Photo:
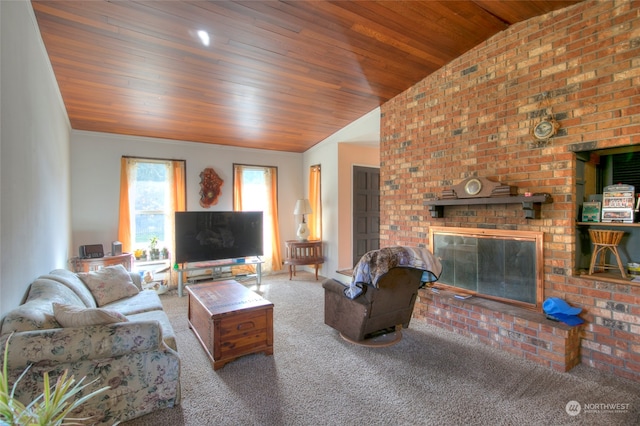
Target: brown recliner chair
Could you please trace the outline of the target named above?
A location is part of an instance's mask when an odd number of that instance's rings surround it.
[[[358,342],[400,325],[404,328],[408,328],[418,291],[422,284],[421,280],[424,270],[405,267],[394,267],[379,278],[377,288],[372,286],[365,286],[362,294],[354,299],[347,298],[344,293],[345,285],[334,279],[327,279],[322,283],[325,290],[325,323],[337,330],[348,339]]]

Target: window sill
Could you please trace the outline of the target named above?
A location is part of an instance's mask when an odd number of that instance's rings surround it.
[[[594,226],[615,227],[640,227],[640,223],[628,223],[608,222],[577,222],[577,225],[582,226]]]
[[[619,284],[636,286],[640,287],[640,281],[632,281],[636,277],[628,276],[627,278],[623,278],[620,273],[608,272],[599,272],[591,275],[584,273],[575,276],[578,278],[595,281],[615,283],[615,284]]]

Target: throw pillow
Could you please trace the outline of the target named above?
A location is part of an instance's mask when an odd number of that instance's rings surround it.
[[[98,307],[103,306],[107,304],[126,297],[134,296],[139,293],[139,289],[134,284],[128,271],[121,265],[114,265],[103,268],[99,270],[86,273],[78,273],[79,276],[89,289],[96,301]]]
[[[108,324],[120,322],[126,322],[129,320],[121,313],[100,308],[83,308],[79,306],[62,304],[53,302],[53,308],[54,316],[57,322],[63,327],[83,327],[87,326]]]

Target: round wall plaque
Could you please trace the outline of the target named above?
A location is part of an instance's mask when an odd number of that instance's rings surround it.
[[[533,135],[536,139],[541,140],[545,140],[549,138],[555,134],[556,127],[552,121],[548,120],[543,120],[537,124],[533,129]]]

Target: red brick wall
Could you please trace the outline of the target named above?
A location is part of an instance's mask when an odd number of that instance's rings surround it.
[[[568,371],[580,362],[580,340],[582,327],[572,327],[562,323],[548,320],[543,314],[512,306],[508,307],[501,303],[480,298],[473,298],[466,300],[459,300],[454,297],[454,293],[444,291],[434,294],[428,289],[421,289],[419,293],[419,301],[414,310],[414,315],[440,327],[463,335],[558,371]]]
[[[381,245],[427,245],[429,226],[492,227],[544,232],[545,297],[561,297],[584,309],[588,324],[583,330],[581,350],[582,363],[640,381],[640,286],[589,281],[573,276],[575,265],[575,151],[640,144],[640,6],[639,2],[587,1],[575,6],[514,25],[465,54],[382,106],[381,111]],[[541,219],[524,220],[521,205],[464,206],[446,207],[444,219],[432,219],[424,203],[469,176],[479,176],[517,186],[519,192],[547,192],[553,195],[553,204],[542,205]],[[561,125],[560,132],[547,143],[534,142],[529,135],[531,121],[548,103]]]

